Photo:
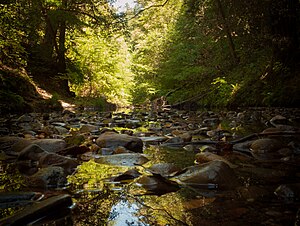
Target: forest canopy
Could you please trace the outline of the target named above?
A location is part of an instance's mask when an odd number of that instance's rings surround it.
[[[104,0],[99,1],[93,0],[84,1],[70,0],[3,0],[0,4],[0,65],[26,72],[37,84],[53,91],[67,95],[81,97],[103,98],[120,106],[145,103],[161,96],[165,96],[170,104],[186,103],[190,108],[221,106],[297,106],[299,102],[299,0],[281,0],[277,1],[263,0],[244,1],[226,0],[139,0],[133,5],[127,5],[125,12],[114,8],[114,1]],[[3,70],[1,76],[1,96],[13,91],[6,85]]]

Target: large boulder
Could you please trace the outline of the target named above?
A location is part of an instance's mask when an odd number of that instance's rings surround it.
[[[96,141],[96,144],[102,148],[110,148],[114,149],[120,146],[122,146],[131,151],[136,152],[140,152],[140,154],[143,150],[143,144],[142,140],[136,137],[127,135],[128,134],[120,134],[113,132],[108,131],[100,135]]]
[[[174,180],[180,184],[184,184],[190,186],[196,187],[203,188],[217,187],[223,189],[228,189],[233,188],[238,185],[237,177],[231,168],[223,161],[217,160],[203,164],[194,166],[187,167],[180,173],[176,176],[171,179]]]

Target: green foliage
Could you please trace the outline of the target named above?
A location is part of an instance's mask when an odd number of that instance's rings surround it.
[[[108,37],[99,34],[96,36],[90,29],[86,29],[85,34],[80,36],[73,40],[76,44],[69,53],[69,57],[72,62],[76,62],[72,65],[77,65],[77,72],[74,70],[70,71],[69,76],[75,79],[71,80],[73,89],[78,96],[87,97],[99,97],[106,96],[107,100],[120,105],[126,104],[129,100],[129,90],[131,87],[131,73],[128,67],[130,64],[130,57],[128,54],[127,46],[123,39],[119,37]]]

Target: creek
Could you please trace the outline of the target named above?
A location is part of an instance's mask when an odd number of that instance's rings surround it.
[[[280,108],[250,108],[232,111],[218,110],[181,111],[173,109],[162,110],[158,112],[136,109],[114,112],[58,112],[47,114],[32,113],[20,116],[12,115],[0,119],[0,137],[1,184],[0,202],[1,224],[16,225],[22,221],[32,225],[135,225],[140,226],[151,225],[297,225],[300,220],[300,141],[300,110]]]

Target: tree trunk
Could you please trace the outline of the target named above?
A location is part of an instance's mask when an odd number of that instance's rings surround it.
[[[225,14],[221,1],[222,0],[216,0],[217,6],[222,19],[223,26],[226,33],[226,34],[228,41],[230,51],[232,59],[233,59],[234,63],[238,63],[239,60],[236,53],[235,47],[231,33],[231,31],[227,20]]]
[[[66,20],[63,16],[60,18],[59,35],[59,48],[57,53],[58,57],[58,67],[59,73],[64,73],[66,72],[66,68],[65,51],[66,51],[65,46],[66,25]],[[67,8],[67,0],[63,0],[62,3],[62,8],[63,10]]]
[[[53,62],[53,54],[54,48],[57,52],[58,48],[56,41],[57,29],[57,25],[54,25],[49,17],[50,16],[46,16],[46,26],[44,38],[42,46],[43,46],[43,50],[42,50],[44,54],[43,53],[44,60],[49,62]]]
[[[61,21],[59,29],[59,42],[58,57],[58,69],[59,73],[64,73],[66,72],[66,68],[65,51],[65,39],[66,27],[66,23],[65,21]]]

